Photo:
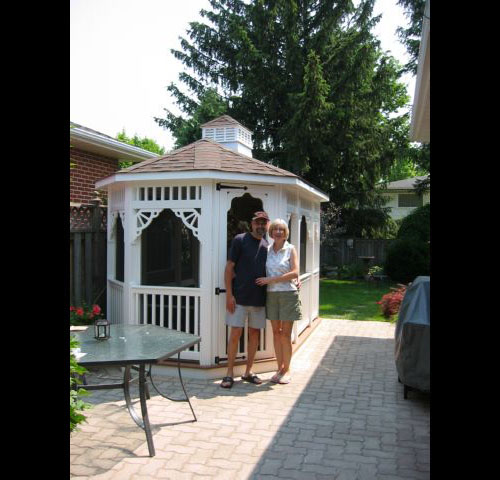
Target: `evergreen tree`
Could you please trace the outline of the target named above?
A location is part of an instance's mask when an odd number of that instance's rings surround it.
[[[405,46],[410,57],[409,61],[404,67],[404,72],[410,72],[415,76],[417,73],[419,52],[426,2],[426,0],[398,0],[397,4],[403,7],[406,15],[410,21],[408,28],[399,27],[397,31],[402,44]],[[418,147],[414,147],[413,156],[414,162],[420,170],[429,174],[427,178],[416,183],[416,192],[420,194],[430,189],[430,143]]]
[[[201,15],[207,22],[192,22],[188,31],[189,40],[181,38],[181,50],[171,50],[191,73],[183,72],[179,78],[199,100],[193,100],[173,84],[169,88],[178,105],[190,118],[184,121],[167,115],[167,120],[155,120],[173,132],[192,119],[205,91],[209,87],[217,91],[229,114],[253,131],[255,157],[296,173],[328,193],[332,202],[344,209],[373,208],[382,211],[382,203],[373,186],[390,171],[398,151],[407,140],[397,133],[408,121],[408,115],[392,116],[409,101],[404,84],[398,82],[403,69],[393,57],[387,56],[381,51],[379,42],[370,32],[380,18],[372,16],[374,0],[363,0],[356,6],[349,0],[210,0],[212,11],[201,10]]]
[[[410,21],[408,28],[398,27],[397,32],[401,42],[405,46],[410,57],[410,59],[404,67],[404,71],[416,75],[417,71],[419,50],[422,31],[422,27],[424,15],[426,0],[398,0],[397,4],[403,7],[406,16]]]
[[[428,175],[430,166],[429,157],[429,149],[427,145],[413,143],[409,141],[409,123],[404,123],[399,130],[394,134],[399,136],[398,142],[399,146],[395,154],[395,159],[387,175],[383,177],[383,181],[390,182],[410,178],[418,176]]]
[[[200,125],[226,113],[228,109],[228,103],[217,93],[216,89],[210,88],[197,90],[199,93],[197,102],[190,99],[181,93],[175,85],[171,84],[168,88],[180,101],[177,102],[181,109],[188,117],[186,120],[182,115],[175,115],[171,111],[164,109],[166,113],[166,119],[163,119],[155,117],[155,121],[161,126],[170,130],[175,140],[174,148],[178,148],[191,143],[200,139],[202,134]]]

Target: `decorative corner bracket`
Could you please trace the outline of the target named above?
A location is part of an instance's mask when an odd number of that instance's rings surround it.
[[[198,223],[200,215],[196,209],[172,209],[175,215],[182,220],[183,224],[193,232],[194,236],[200,240],[199,235],[199,230]]]
[[[123,228],[125,229],[125,211],[119,211],[115,210],[117,211],[111,211],[110,214],[109,221],[108,240],[113,240],[111,239],[115,238],[116,232],[116,224],[118,217],[118,215],[121,219]]]
[[[115,229],[117,219],[118,217],[118,212],[116,211],[110,211],[109,214],[109,219],[108,236],[108,240],[110,241],[115,237],[116,227]]]
[[[142,231],[150,225],[154,218],[158,217],[161,212],[164,208],[155,208],[151,209],[138,209],[135,214],[136,221],[136,225],[133,238],[132,239],[132,243],[140,236]]]
[[[312,221],[312,218],[308,216],[306,216],[307,234],[308,239],[311,240],[313,239],[313,229],[314,225]]]

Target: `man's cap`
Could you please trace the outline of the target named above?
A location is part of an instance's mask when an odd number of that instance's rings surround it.
[[[252,220],[255,220],[259,218],[262,218],[268,221],[270,221],[269,217],[267,213],[263,211],[258,211],[254,213]]]

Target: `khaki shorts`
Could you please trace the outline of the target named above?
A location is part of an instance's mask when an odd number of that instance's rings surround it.
[[[248,325],[250,328],[261,329],[266,327],[266,322],[265,307],[244,306],[236,304],[235,312],[232,314],[226,310],[226,317],[225,321],[226,325],[234,327],[244,327],[246,318],[248,317]]]
[[[301,304],[298,291],[279,291],[277,292],[267,292],[266,297],[266,315],[269,320],[298,321],[302,319]]]

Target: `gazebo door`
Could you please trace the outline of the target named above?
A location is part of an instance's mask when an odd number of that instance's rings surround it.
[[[219,192],[219,233],[218,260],[214,263],[217,269],[213,277],[219,281],[215,292],[218,305],[218,321],[217,330],[218,354],[214,362],[221,364],[227,363],[227,344],[229,329],[225,324],[226,308],[226,302],[224,274],[228,253],[232,238],[237,234],[250,231],[251,213],[260,210],[265,210],[273,218],[274,211],[271,200],[273,196],[272,187],[256,187],[232,184],[229,186],[221,185]],[[274,351],[272,339],[272,329],[268,320],[266,328],[261,330],[259,345],[255,359],[269,358],[274,356]],[[244,336],[241,337],[237,360],[247,359],[248,326],[245,326]]]

